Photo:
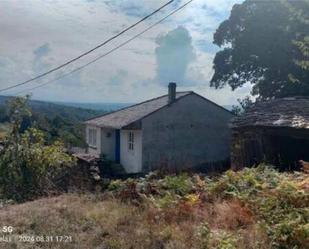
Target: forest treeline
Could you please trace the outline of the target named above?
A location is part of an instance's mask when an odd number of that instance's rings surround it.
[[[75,146],[84,147],[86,146],[84,138],[84,127],[82,123],[84,121],[104,113],[105,111],[92,110],[74,107],[70,107],[58,104],[47,102],[33,100],[29,100],[29,106],[31,109],[32,113],[31,117],[24,117],[22,124],[22,131],[33,125],[42,131],[43,131],[46,141],[50,143],[60,139],[68,146]],[[13,97],[8,97],[0,96],[0,121],[2,130],[9,130],[9,121],[10,119],[8,111],[9,110],[8,103]]]

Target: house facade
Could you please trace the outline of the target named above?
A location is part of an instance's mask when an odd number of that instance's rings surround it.
[[[86,139],[89,147],[88,153],[99,156],[103,154],[107,158],[121,164],[128,173],[133,173],[148,172],[156,169],[165,168],[176,170],[198,166],[207,165],[225,162],[229,159],[230,151],[230,140],[231,134],[228,124],[233,114],[222,107],[193,92],[176,92],[176,83],[170,83],[168,94],[160,97],[156,98],[86,121]]]

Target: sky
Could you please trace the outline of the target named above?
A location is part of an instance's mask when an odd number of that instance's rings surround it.
[[[177,91],[184,91],[191,90],[221,105],[229,105],[237,103],[237,99],[246,96],[250,91],[250,85],[245,86],[233,92],[230,88],[216,89],[210,87],[209,83],[213,73],[212,62],[216,52],[221,48],[212,44],[213,34],[221,22],[228,18],[233,4],[243,2],[240,0],[195,0],[181,11],[172,16],[162,23],[125,46],[81,71],[31,92],[33,99],[53,101],[82,102],[113,102],[134,103],[166,94],[168,82],[177,82]],[[0,46],[0,89],[21,82],[46,71],[65,62],[94,47],[164,4],[168,0],[8,0],[0,0],[1,17],[0,26],[1,33]],[[23,91],[26,95],[28,89],[58,77],[62,74],[86,63],[111,49],[140,32],[184,3],[187,0],[175,0],[172,4],[154,16],[100,49],[65,68],[46,77],[23,87],[5,92],[9,96]]]

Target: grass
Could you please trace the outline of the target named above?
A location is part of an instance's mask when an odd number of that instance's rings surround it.
[[[72,236],[72,242],[34,243],[18,242],[6,244],[6,248],[56,248],[60,249],[81,248],[114,249],[177,249],[205,249],[209,248],[224,249],[254,249],[285,248],[302,249],[308,248],[309,228],[309,180],[308,175],[301,173],[290,174],[280,173],[266,167],[261,167],[254,169],[245,169],[237,173],[229,171],[213,180],[197,174],[160,177],[156,174],[152,174],[144,178],[113,181],[103,193],[65,194],[55,197],[45,198],[21,204],[7,205],[0,209],[0,217],[1,225],[9,225],[14,227],[14,234],[41,235],[50,235],[55,236],[65,235]]]

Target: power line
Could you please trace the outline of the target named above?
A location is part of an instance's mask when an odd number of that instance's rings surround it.
[[[20,83],[1,89],[0,88],[0,92],[1,92],[15,88],[19,86],[24,85],[30,82],[38,79],[43,77],[68,65],[87,55],[108,43],[126,32],[139,24],[152,16],[173,2],[175,0],[171,0],[165,4],[151,13],[147,15],[141,19],[137,22],[131,25],[125,29],[110,38],[93,48],[70,60],[46,72],[38,75],[30,79]]]
[[[115,51],[129,43],[138,37],[145,33],[165,20],[185,7],[189,4],[195,0],[190,0],[176,9],[166,16],[153,24],[136,35],[122,43],[114,48],[103,54],[99,56],[93,60],[87,63],[82,66],[78,67],[75,69],[56,78],[39,85],[32,88],[26,89],[15,94],[18,95],[25,92],[31,91],[49,84],[57,81],[65,77],[83,69]]]

